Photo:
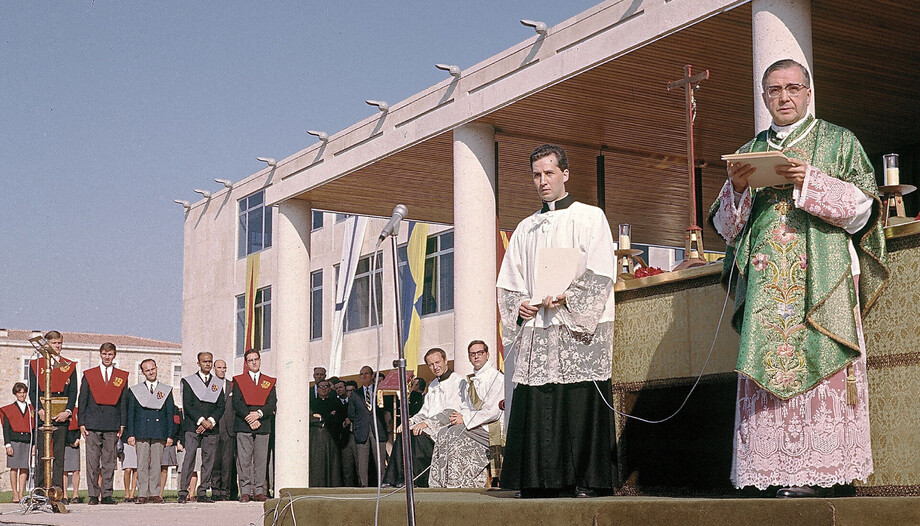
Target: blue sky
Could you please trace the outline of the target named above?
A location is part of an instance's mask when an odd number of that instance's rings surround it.
[[[198,200],[192,188],[219,189],[213,178],[240,180],[261,168],[256,156],[287,157],[316,141],[305,130],[316,129],[334,133],[374,113],[363,101],[370,98],[396,103],[445,78],[433,65],[442,62],[469,67],[533,35],[532,29],[519,25],[520,18],[541,20],[552,26],[596,4],[597,0],[412,1],[168,2],[76,1],[62,2],[1,0],[0,9],[0,327],[126,334],[179,342],[181,338],[183,211],[172,199]]]

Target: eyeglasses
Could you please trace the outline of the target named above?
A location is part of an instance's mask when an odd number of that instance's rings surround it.
[[[328,389],[332,387],[329,385],[324,384],[320,384],[318,387],[321,389]]]
[[[797,97],[801,91],[809,89],[807,86],[799,83],[793,83],[782,86],[768,86],[765,88],[765,92],[768,98],[773,99],[779,98],[784,90],[791,97]]]
[[[469,351],[468,353],[470,357],[476,357],[487,353],[489,352],[485,350],[482,350],[478,351]]]

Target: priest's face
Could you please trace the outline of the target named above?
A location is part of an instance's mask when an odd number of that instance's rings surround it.
[[[468,351],[469,360],[473,366],[474,370],[478,371],[489,359],[489,353],[485,346],[485,345],[477,343],[471,346]]]
[[[561,169],[558,165],[558,160],[555,154],[551,154],[534,161],[532,165],[533,175],[533,180],[537,191],[541,198],[545,202],[551,202],[559,199],[566,194],[565,185],[569,177],[569,171]]]
[[[800,68],[795,66],[790,68],[776,70],[770,73],[764,81],[762,97],[775,124],[781,126],[792,124],[802,119],[807,114],[811,93],[811,89],[805,86],[805,80]],[[794,91],[798,89],[798,93],[794,96],[789,93],[789,87]],[[772,91],[773,95],[768,94]]]
[[[425,360],[430,370],[435,377],[440,377],[445,371],[446,373],[447,366],[446,362],[442,356],[438,352],[434,352],[428,356]]]

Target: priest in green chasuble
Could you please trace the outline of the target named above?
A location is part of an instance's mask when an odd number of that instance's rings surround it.
[[[736,304],[731,324],[742,335],[736,369],[739,375],[731,480],[737,488],[781,486],[777,496],[814,496],[817,488],[866,480],[873,470],[869,428],[868,387],[861,319],[874,303],[888,277],[884,237],[879,219],[881,207],[873,167],[853,132],[809,115],[810,75],[805,67],[787,58],[771,65],[762,77],[763,99],[774,122],[737,152],[782,151],[790,161],[775,169],[789,184],[752,189],[747,180],[755,171],[748,163],[728,163],[728,179],[710,212],[710,220],[727,243],[724,276],[730,276]]]

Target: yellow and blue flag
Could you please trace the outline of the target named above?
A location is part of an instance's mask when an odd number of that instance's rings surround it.
[[[403,347],[407,364],[407,370],[417,372],[420,334],[422,297],[424,286],[424,277],[426,248],[429,227],[427,223],[410,222],[408,232],[408,243],[406,249],[407,264],[401,266],[400,277],[400,288],[401,316],[400,325]]]

